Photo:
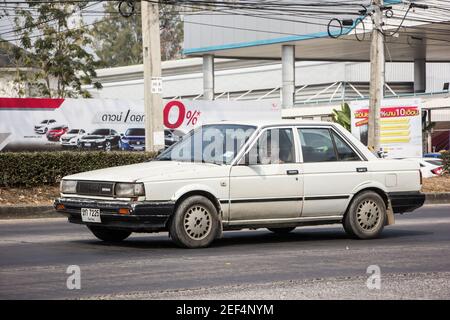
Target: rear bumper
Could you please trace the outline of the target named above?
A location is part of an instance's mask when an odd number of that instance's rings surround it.
[[[425,200],[425,194],[418,192],[391,192],[393,193],[388,193],[394,213],[400,213],[409,212],[414,210],[420,207],[424,204]]]
[[[55,200],[54,205],[56,211],[67,216],[69,222],[81,224],[102,226],[113,229],[120,229],[132,231],[143,231],[148,232],[165,230],[168,221],[174,210],[174,203],[169,201],[165,202],[150,201],[132,202],[98,200],[79,198],[60,198]],[[100,209],[100,213],[101,223],[87,223],[82,221],[81,216],[81,208],[89,208]],[[121,208],[125,208],[129,209],[130,214],[118,214]],[[61,204],[65,207],[62,209],[59,208]]]

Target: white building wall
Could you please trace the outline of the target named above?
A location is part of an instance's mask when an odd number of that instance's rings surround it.
[[[259,66],[245,67],[217,70],[215,74],[216,93],[255,90],[269,90],[281,86],[281,64],[275,63]],[[296,62],[296,86],[324,84],[343,81],[350,82],[368,82],[370,78],[370,68],[369,63],[339,62]],[[105,87],[101,90],[90,90],[95,98],[125,98],[144,99],[143,75],[137,66],[125,67],[108,69],[108,77],[102,78],[101,73],[99,79]],[[176,61],[171,62],[171,72],[169,76],[163,76],[163,96],[167,98],[179,96],[196,96],[202,94],[203,90],[201,67],[201,58],[192,68],[192,72],[176,75]],[[443,82],[450,82],[450,63],[428,63],[427,68],[427,92],[442,92]],[[386,82],[412,82],[414,78],[413,63],[386,63]],[[126,76],[127,67],[132,72],[132,76]],[[117,82],[114,76],[114,69],[118,70]],[[180,65],[187,62],[179,61]]]
[[[443,90],[443,86],[445,82],[450,82],[450,63],[427,63],[426,88],[426,92],[439,92]]]

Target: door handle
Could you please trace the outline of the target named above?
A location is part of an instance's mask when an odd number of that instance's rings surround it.
[[[287,175],[298,175],[299,173],[299,171],[297,170],[288,170],[286,171]]]

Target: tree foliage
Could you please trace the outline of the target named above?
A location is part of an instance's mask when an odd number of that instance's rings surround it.
[[[90,97],[89,92],[81,87],[90,84],[97,88],[101,88],[101,83],[92,80],[96,75],[95,68],[99,65],[94,59],[94,55],[86,51],[86,47],[91,44],[91,39],[88,35],[86,26],[80,21],[78,26],[69,26],[69,19],[77,12],[86,6],[88,2],[39,2],[26,0],[27,7],[22,5],[17,8],[14,19],[16,34],[19,39],[19,47],[12,52],[12,59],[17,62],[23,67],[33,68],[33,72],[19,72],[17,81],[25,82],[28,86],[35,88],[36,95],[50,97]]]
[[[91,32],[93,39],[93,47],[96,54],[102,62],[103,67],[112,67],[139,64],[143,62],[142,57],[142,29],[140,9],[140,2],[135,2],[135,13],[128,18],[120,16],[118,13],[117,3],[107,1],[104,5],[105,17],[97,21]],[[181,45],[183,37],[183,29],[181,19],[175,7],[167,4],[159,4],[160,16],[161,60],[168,60],[175,59],[181,57]]]
[[[346,130],[351,131],[351,110],[348,104],[344,102],[341,106],[341,110],[339,110],[333,109],[333,113],[332,115],[333,121],[339,124],[345,128]]]

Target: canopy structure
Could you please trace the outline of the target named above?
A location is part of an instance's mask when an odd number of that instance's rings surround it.
[[[185,17],[184,22],[185,32],[184,53],[189,56],[200,56],[204,58],[204,86],[209,98],[214,87],[214,70],[212,61],[215,57],[224,58],[281,60],[283,67],[282,85],[292,87],[295,82],[293,69],[296,61],[369,61],[372,26],[371,7],[367,7],[367,1],[330,0],[309,2],[312,6],[308,6],[305,1],[282,0],[277,2],[277,7],[271,6],[251,9],[248,5],[250,0],[232,2],[243,5],[210,12],[194,13]],[[408,3],[395,0],[384,0],[384,4],[388,7],[384,12],[385,59],[389,62],[414,62],[415,82],[415,92],[424,92],[426,79],[425,72],[426,62],[450,62],[450,6],[443,1],[415,1],[413,7]],[[292,100],[282,104],[287,107],[294,106]],[[286,90],[287,94],[282,93],[284,101],[291,91]]]

